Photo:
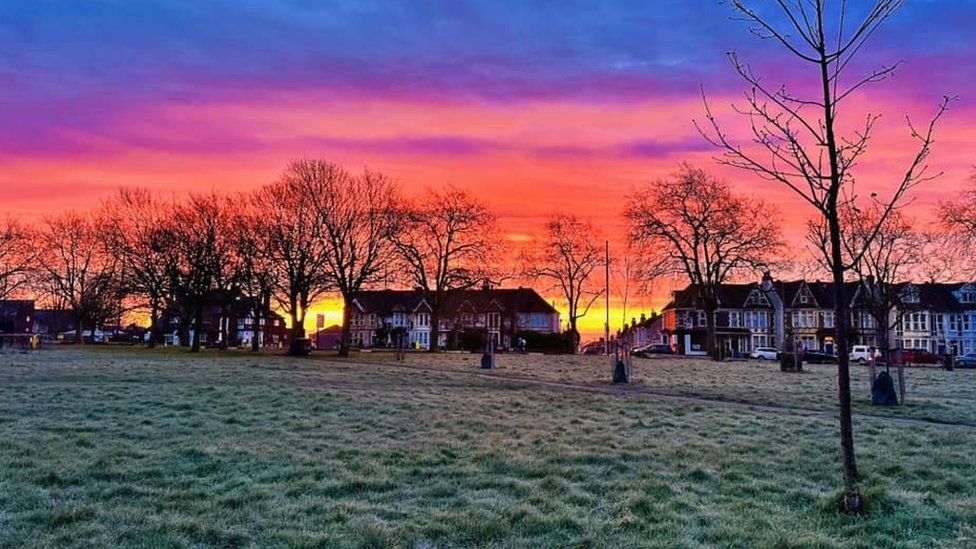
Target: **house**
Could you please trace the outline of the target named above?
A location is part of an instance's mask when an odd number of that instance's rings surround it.
[[[620,332],[618,337],[623,338],[630,338],[629,344],[633,347],[641,347],[653,344],[668,344],[668,337],[662,332],[662,325],[663,319],[661,315],[652,313],[650,317],[642,312],[640,319],[632,318],[630,324],[626,325]]]
[[[976,352],[976,283],[928,283],[916,284],[909,282],[900,285],[900,299],[902,306],[894,331],[895,346],[900,348],[919,349],[935,353],[956,355]]]
[[[254,338],[258,338],[260,348],[270,347],[279,348],[287,344],[288,332],[284,318],[266,305],[258,322],[254,319],[255,300],[242,294],[237,294],[229,303],[216,296],[204,306],[200,339],[201,344],[207,346],[250,347]],[[163,330],[162,338],[165,345],[180,345],[180,319],[175,310],[169,309],[162,314],[161,323]],[[193,341],[194,331],[191,326],[188,332],[189,341]]]
[[[363,348],[393,346],[395,329],[405,330],[409,347],[428,349],[433,343],[441,347],[462,347],[465,339],[485,337],[501,348],[511,348],[519,332],[551,333],[558,334],[560,330],[559,313],[534,290],[526,288],[505,289],[485,287],[481,289],[459,290],[446,294],[437,328],[431,325],[432,307],[421,290],[384,290],[359,292],[352,300],[354,308],[350,313],[351,338],[353,346]]]
[[[777,281],[767,272],[759,284],[722,284],[718,290],[719,305],[715,315],[717,345],[727,351],[744,353],[761,346],[770,346],[782,349],[811,349],[834,353],[837,335],[835,313],[836,294],[832,283],[805,280]],[[905,282],[894,286],[900,299],[886,320],[891,329],[889,347],[919,349],[935,353],[957,355],[976,351],[976,283],[920,283]],[[681,354],[705,354],[705,313],[698,305],[694,286],[673,293],[671,302],[662,311],[662,332]],[[879,290],[871,280],[844,282],[841,295],[848,303],[850,314],[847,338],[850,344],[882,346],[883,329],[875,317]]]
[[[317,330],[311,337],[314,347],[319,350],[338,349],[342,335],[342,327],[337,324]]]
[[[0,300],[0,333],[17,334],[28,334],[33,332],[35,309],[35,302],[32,300]]]
[[[718,305],[715,314],[716,344],[731,355],[747,353],[758,347],[773,345],[776,340],[776,300],[771,296],[772,290],[759,283],[723,284],[717,290]],[[700,307],[695,286],[689,286],[682,290],[673,292],[671,300],[662,312],[662,322],[661,331],[681,355],[703,355],[707,354],[706,335],[706,312]]]
[[[39,309],[35,311],[32,329],[33,333],[51,336],[62,334],[76,329],[77,322],[72,312],[64,309]]]

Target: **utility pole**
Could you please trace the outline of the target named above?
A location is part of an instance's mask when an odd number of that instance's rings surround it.
[[[610,270],[609,240],[605,240],[605,307],[606,311],[605,324],[605,347],[606,355],[610,357],[610,292],[609,288]]]

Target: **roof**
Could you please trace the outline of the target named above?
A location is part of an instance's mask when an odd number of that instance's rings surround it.
[[[445,299],[444,312],[454,312],[468,308],[473,312],[495,311],[512,313],[535,313],[556,314],[557,310],[534,290],[530,288],[493,289],[461,290],[450,292]],[[424,295],[421,290],[379,290],[359,292],[354,298],[362,312],[386,316],[394,312],[412,312],[425,305]]]
[[[913,285],[918,289],[919,297],[918,308],[937,310],[947,312],[961,312],[968,309],[959,302],[954,293],[967,285],[967,283],[924,283]],[[911,283],[904,283],[899,286],[905,287]]]
[[[787,309],[806,307],[824,309],[833,309],[836,302],[833,283],[817,281],[795,280],[791,281],[774,281],[774,288]],[[976,309],[976,304],[968,307],[960,302],[955,294],[972,283],[963,282],[943,283],[917,283],[904,282],[895,285],[899,290],[911,285],[918,289],[919,304],[912,304],[914,308],[950,312],[961,312],[967,310]],[[745,302],[753,288],[760,288],[759,284],[724,284],[719,287],[719,308],[744,308]],[[698,309],[694,285],[689,285],[685,289],[674,292],[674,297],[663,309]],[[843,284],[843,296],[848,303],[854,302],[862,285],[861,281],[848,281]],[[811,296],[813,300],[802,304],[798,298],[801,293]],[[859,298],[856,306],[863,304]]]
[[[743,284],[723,284],[718,287],[719,308],[740,308],[744,306],[748,298],[753,291],[763,292],[759,283],[745,283]],[[696,292],[698,285],[690,285],[685,288],[674,292],[672,300],[663,309],[698,309]],[[755,308],[765,308],[760,305]]]

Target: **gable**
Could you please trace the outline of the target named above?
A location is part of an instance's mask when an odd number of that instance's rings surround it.
[[[799,287],[791,305],[794,307],[818,307],[818,303],[808,285],[804,281]]]
[[[957,292],[954,292],[958,301],[962,304],[969,305],[976,305],[976,285],[971,283],[967,283],[959,288]]]
[[[745,307],[770,307],[771,304],[767,296],[757,288],[754,288],[749,294],[745,302]]]

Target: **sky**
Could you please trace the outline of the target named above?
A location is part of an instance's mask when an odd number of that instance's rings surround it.
[[[680,161],[690,161],[732,181],[738,191],[762,197],[780,209],[787,234],[795,241],[808,214],[803,204],[784,190],[713,163],[714,152],[697,133],[691,120],[702,117],[701,89],[722,117],[744,89],[724,56],[736,50],[772,80],[801,81],[808,68],[797,67],[769,42],[756,39],[725,3],[716,0],[598,1],[420,1],[94,0],[88,1],[8,0],[0,8],[0,212],[37,219],[59,210],[94,206],[121,185],[148,187],[164,193],[254,188],[273,179],[292,157],[321,157],[354,168],[366,165],[390,174],[410,192],[450,183],[469,189],[498,212],[502,233],[513,242],[532,241],[549,213],[569,212],[593,219],[611,241],[619,242],[626,228],[620,217],[626,194],[674,171]],[[933,203],[951,196],[974,170],[976,60],[976,0],[911,0],[869,43],[858,70],[903,60],[895,77],[852,99],[847,109],[859,119],[868,112],[882,114],[868,159],[859,167],[859,183],[873,190],[888,189],[911,155],[904,116],[921,121],[933,114],[943,94],[959,95],[939,131],[930,164],[945,175],[918,193],[912,211],[924,222]],[[645,308],[662,305],[667,292],[631,301]],[[603,325],[594,314],[583,328]],[[866,3],[852,0],[854,14]]]

